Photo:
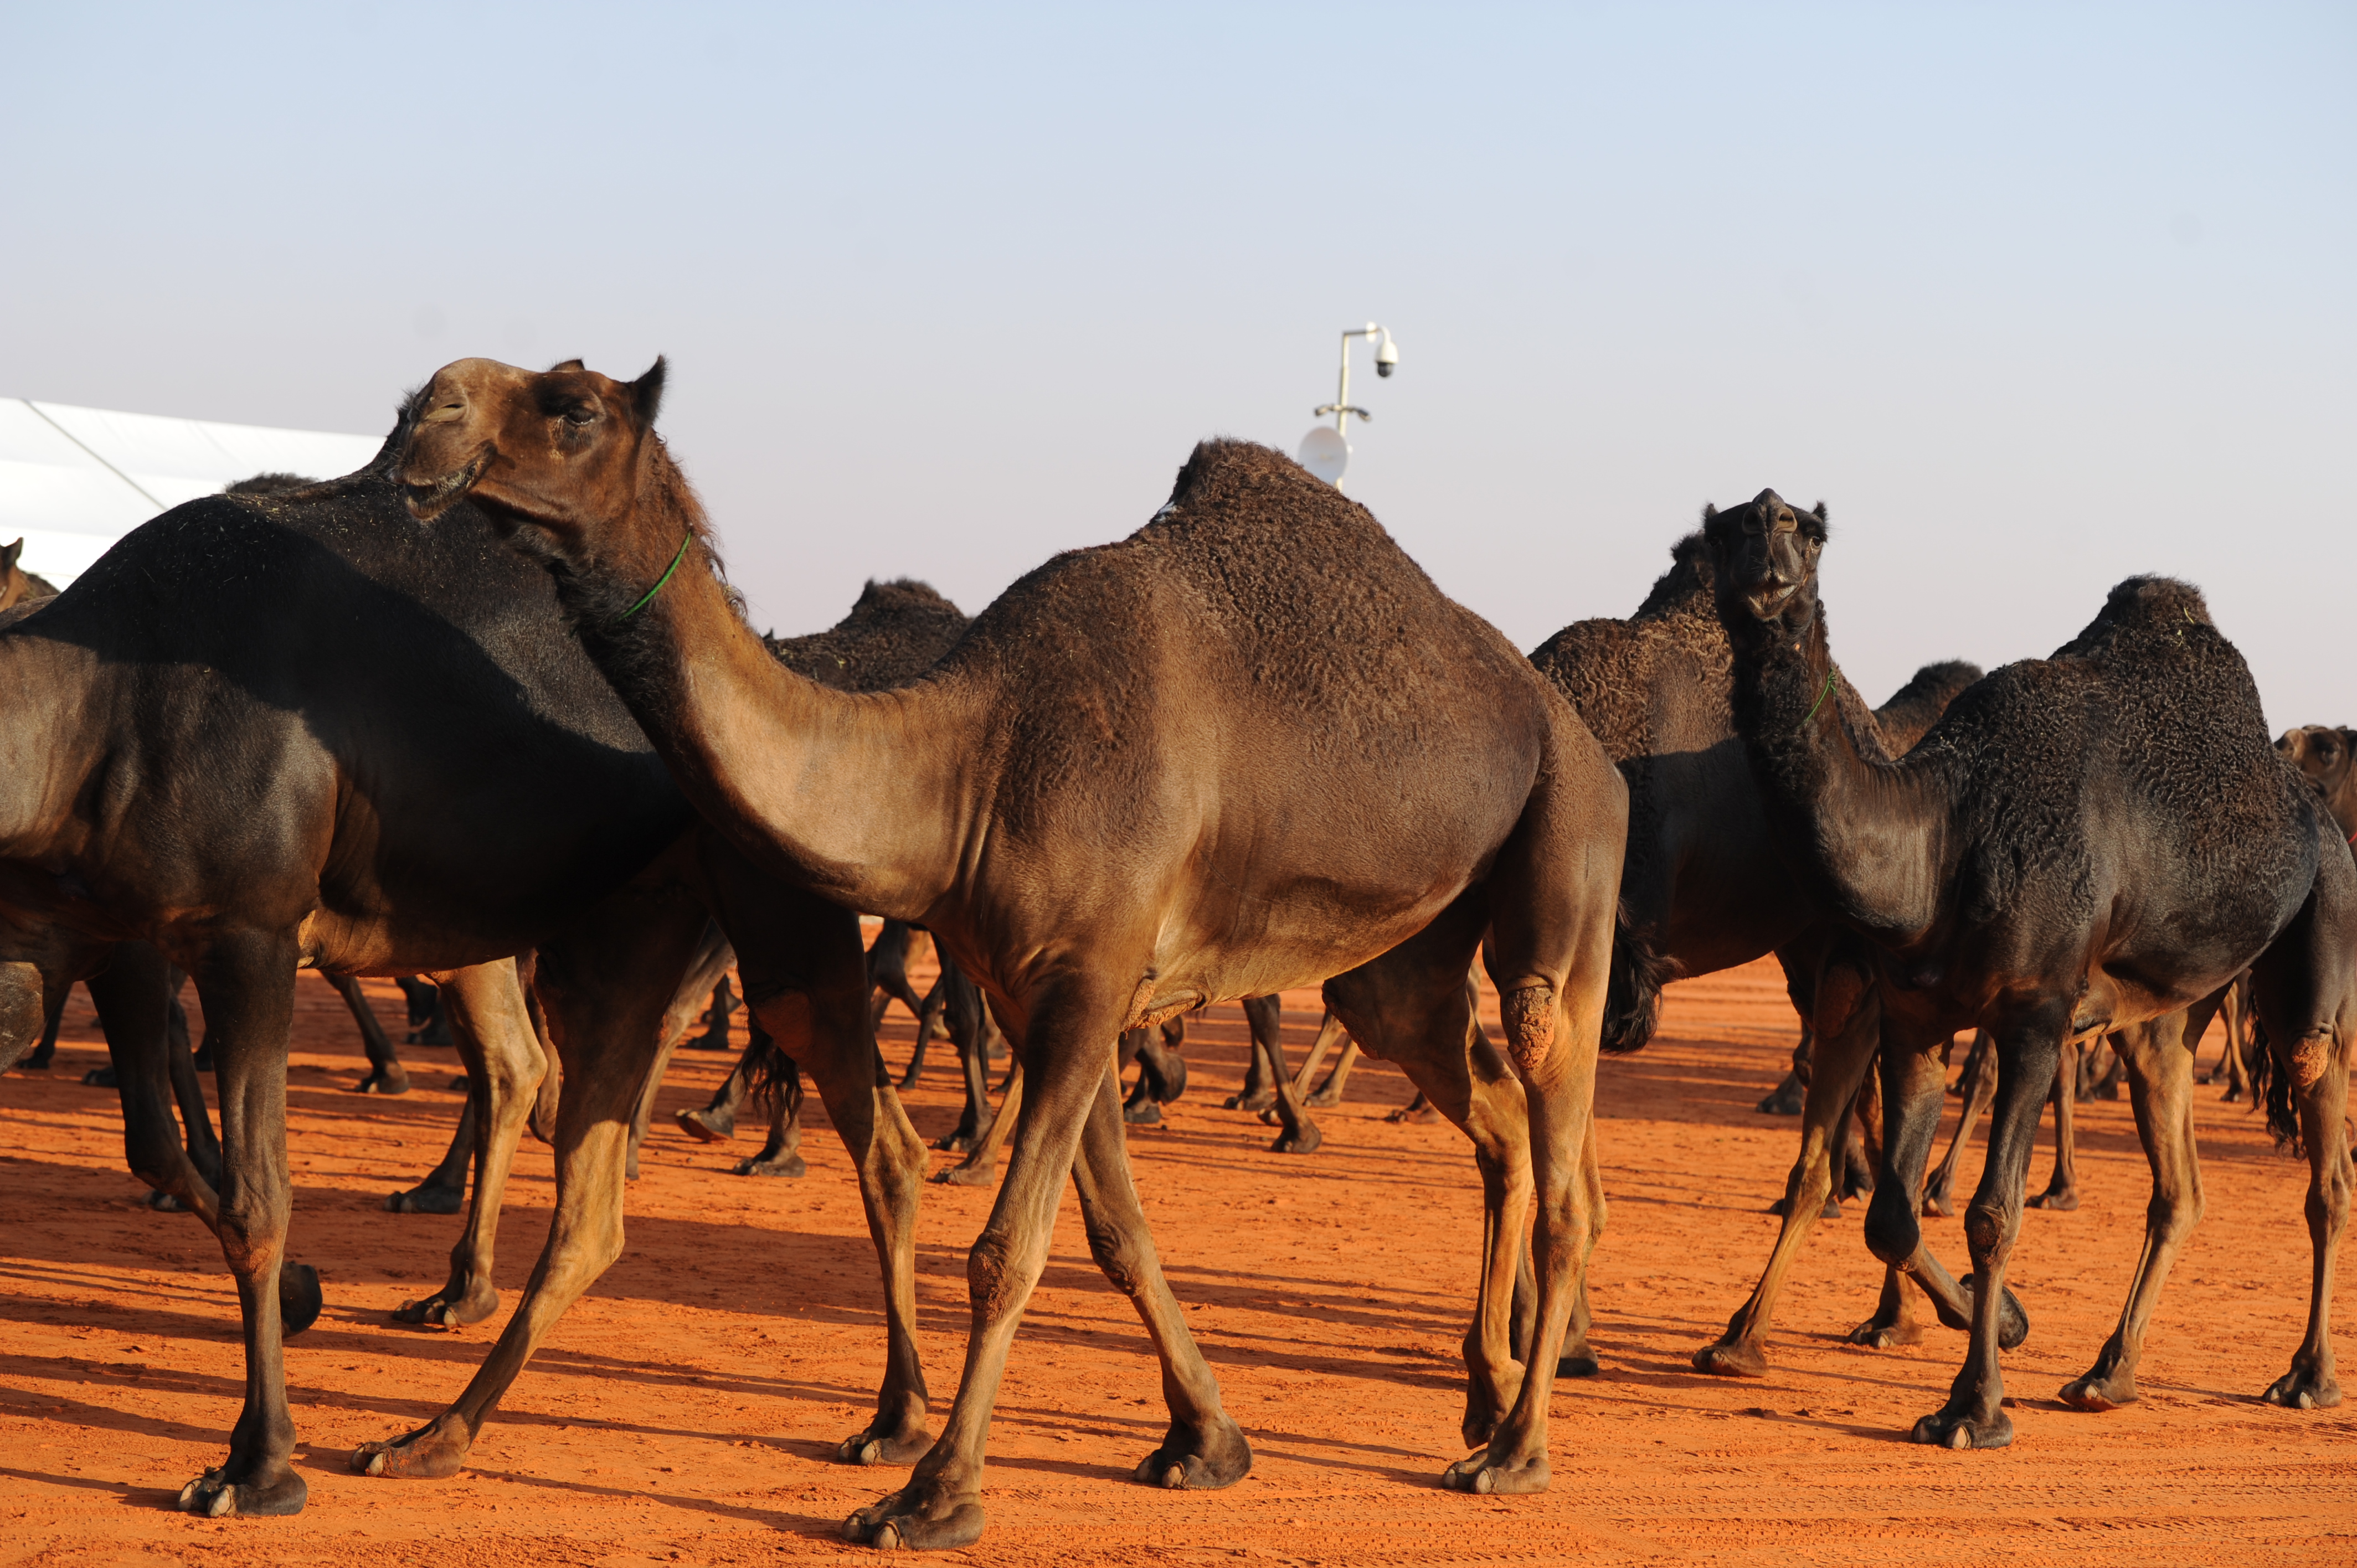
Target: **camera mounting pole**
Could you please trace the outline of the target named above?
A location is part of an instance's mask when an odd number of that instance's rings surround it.
[[[1355,413],[1363,421],[1372,421],[1372,412],[1349,403],[1349,384],[1351,370],[1350,349],[1352,338],[1378,338],[1377,367],[1379,375],[1388,377],[1397,361],[1397,353],[1387,331],[1372,321],[1364,328],[1345,329],[1340,335],[1340,359],[1337,401],[1333,403],[1320,406],[1312,411],[1316,416],[1334,414],[1336,431],[1346,431],[1349,416]]]
[[[1378,375],[1388,379],[1399,361],[1397,349],[1387,329],[1372,321],[1361,328],[1345,329],[1340,336],[1340,357],[1337,401],[1313,410],[1315,417],[1334,416],[1333,427],[1314,426],[1303,441],[1297,459],[1313,474],[1331,484],[1338,484],[1351,454],[1346,435],[1349,418],[1354,413],[1363,421],[1372,421],[1372,412],[1350,403],[1351,347],[1353,338],[1375,340],[1375,364]]]

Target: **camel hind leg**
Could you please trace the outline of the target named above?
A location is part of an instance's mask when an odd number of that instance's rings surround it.
[[[2115,1034],[2112,1046],[2125,1066],[2132,1106],[2153,1178],[2143,1247],[2120,1320],[2088,1373],[2062,1387],[2059,1398],[2080,1410],[2106,1411],[2137,1401],[2136,1375],[2149,1322],[2173,1262],[2202,1217],[2203,1195],[2192,1120],[2193,1050],[2223,997],[2222,993],[2193,1008]]]
[[[462,1135],[469,1145],[458,1159],[457,1185],[464,1187],[468,1155],[476,1174],[466,1225],[450,1255],[450,1273],[442,1288],[427,1297],[406,1302],[393,1313],[396,1321],[450,1329],[483,1320],[498,1309],[499,1296],[492,1281],[496,1232],[504,1189],[544,1067],[514,961],[511,958],[435,975],[458,1051],[468,1071],[469,1092]]]
[[[1927,1181],[1921,1212],[1927,1217],[1952,1217],[1954,1182],[1963,1154],[1976,1125],[1994,1097],[1997,1079],[1993,1035],[1984,1029],[1976,1031],[1960,1081],[1963,1097],[1959,1121],[1946,1155]]]
[[[1800,1154],[1788,1177],[1781,1229],[1767,1265],[1750,1297],[1737,1310],[1719,1339],[1695,1352],[1692,1359],[1696,1370],[1722,1375],[1760,1376],[1766,1373],[1765,1336],[1791,1269],[1824,1210],[1832,1190],[1836,1135],[1873,1061],[1878,1041],[1879,1012],[1869,978],[1862,965],[1838,957],[1828,961],[1813,996],[1813,1059],[1805,1095]]]
[[[1625,786],[1593,738],[1575,723],[1561,722],[1547,734],[1547,751],[1522,819],[1500,851],[1485,890],[1491,926],[1483,958],[1501,999],[1505,1054],[1523,1089],[1536,1217],[1532,1255],[1538,1283],[1537,1316],[1522,1387],[1483,1451],[1448,1466],[1443,1484],[1478,1493],[1538,1491],[1548,1486],[1548,1405],[1563,1348],[1584,1295],[1587,1262],[1602,1224],[1594,1201],[1600,1188],[1581,1167],[1593,1159],[1592,1125],[1596,1071],[1611,972],[1627,812]]]
[[[353,1088],[357,1092],[398,1095],[409,1091],[409,1079],[390,1039],[354,976],[328,974],[325,977],[344,1001],[361,1034],[371,1071]]]
[[[2306,1331],[2287,1371],[2262,1395],[2268,1403],[2297,1409],[2327,1408],[2341,1402],[2330,1330],[2330,1299],[2340,1242],[2347,1226],[2352,1198],[2352,1174],[2345,1112],[2353,1036],[2357,1037],[2357,874],[2347,853],[2325,837],[2316,882],[2301,912],[2252,967],[2252,998],[2270,1058],[2266,1099],[2270,1127],[2279,1138],[2293,1137],[2310,1164],[2310,1180],[2304,1207],[2312,1246],[2311,1290]]]

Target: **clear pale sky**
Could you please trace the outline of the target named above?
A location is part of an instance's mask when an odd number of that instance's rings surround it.
[[[1398,336],[1401,373],[1377,382],[1362,350],[1352,389],[1374,412],[1345,482],[1448,589],[1529,648],[1572,618],[1630,612],[1704,500],[1739,501],[1764,486],[1833,508],[1824,585],[1838,658],[1877,699],[1924,660],[2040,657],[2076,632],[2119,577],[2156,570],[2194,580],[2254,665],[2272,724],[2357,721],[2351,654],[2357,545],[2357,6],[2136,5],[1057,8],[335,5],[167,7],[0,6],[0,394],[253,423],[371,432],[440,363],[479,353],[538,366],[574,355],[624,377],[672,356],[665,433],[708,501],[758,624],[797,632],[832,623],[870,575],[925,576],[973,611],[1053,550],[1120,537],[1146,520],[1196,439],[1223,433],[1294,447],[1332,388],[1339,330],[1374,318]]]

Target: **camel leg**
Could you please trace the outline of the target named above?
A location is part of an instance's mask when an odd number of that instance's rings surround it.
[[[443,1287],[429,1296],[406,1302],[393,1314],[396,1321],[450,1329],[486,1319],[498,1308],[500,1299],[492,1282],[495,1236],[505,1189],[543,1066],[513,960],[503,960],[435,975],[456,1044],[468,1072],[469,1092],[464,1132],[476,1176],[467,1223],[450,1254],[450,1272]],[[457,1176],[464,1187],[466,1159],[460,1158]]]
[[[1996,1070],[1993,1036],[1986,1030],[1977,1030],[1959,1084],[1964,1100],[1959,1121],[1947,1154],[1927,1182],[1922,1207],[1924,1216],[1947,1217],[1953,1215],[1953,1184],[1963,1153],[1976,1124],[1996,1092]]]
[[[2046,1191],[2027,1200],[2027,1207],[2062,1211],[2075,1210],[2078,1205],[2075,1179],[2073,1111],[2078,1099],[2078,1071],[2085,1047],[2067,1042],[2058,1055],[2057,1076],[2051,1093],[2054,1114],[2055,1165]],[[2116,1068],[2125,1058],[2115,1052],[2114,1064]]]
[[[1183,1052],[1184,1017],[1167,1020],[1159,1029],[1146,1031],[1135,1053],[1143,1069],[1140,1087],[1146,1088],[1155,1104],[1172,1104],[1184,1096],[1189,1079],[1188,1065]],[[1249,1016],[1251,1004],[1245,1004]]]
[[[1239,1091],[1222,1101],[1222,1108],[1259,1112],[1273,1106],[1278,1101],[1272,1070],[1256,1033],[1254,1036],[1254,1047],[1248,1055],[1246,1073]]]
[[[2132,1106],[2153,1178],[2143,1247],[2119,1322],[2087,1374],[2065,1385],[2059,1395],[2064,1402],[2081,1410],[2105,1411],[2137,1401],[2136,1375],[2150,1318],[2178,1254],[2200,1221],[2204,1205],[2192,1119],[2193,1046],[2206,1028],[2219,999],[2115,1034],[2113,1047],[2126,1065]]]
[[[2341,1402],[2330,1330],[2330,1308],[2339,1245],[2349,1219],[2352,1181],[2346,1112],[2352,1039],[2357,1039],[2357,897],[2346,855],[2328,848],[2309,902],[2290,926],[2253,965],[2250,999],[2272,1061],[2266,1097],[2270,1129],[2281,1136],[2295,1133],[2311,1168],[2304,1208],[2312,1246],[2311,1292],[2306,1331],[2287,1371],[2261,1396],[2270,1404],[2299,1410],[2333,1407]]]
[[[469,1054],[472,1047],[460,1044],[461,1058],[468,1069],[468,1092],[452,1139],[442,1159],[415,1187],[388,1195],[382,1206],[390,1212],[442,1215],[457,1214],[466,1204],[468,1176],[474,1161],[478,1131],[485,1122],[483,1105],[485,1090]]]
[[[1015,1044],[1030,1082],[1015,1133],[1009,1165],[985,1230],[969,1252],[970,1330],[961,1382],[939,1440],[919,1460],[907,1486],[851,1514],[842,1528],[845,1538],[879,1548],[947,1549],[979,1539],[985,1520],[979,1495],[990,1419],[1022,1312],[1045,1264],[1060,1192],[1079,1152],[1083,1130],[1105,1096],[1127,993],[1111,994],[1094,976],[1114,966],[1092,963],[1060,983],[1046,983]],[[1184,1394],[1168,1366],[1164,1376],[1176,1414]],[[1236,1477],[1211,1471],[1199,1485],[1222,1484]],[[1101,1114],[1113,1119],[1115,1110],[1108,1101]]]
[[[397,1095],[409,1091],[409,1079],[390,1039],[362,992],[358,980],[350,975],[328,974],[324,976],[341,997],[359,1028],[371,1070],[353,1087],[356,1092]]]
[[[224,1162],[217,1232],[238,1288],[246,1356],[244,1402],[224,1462],[184,1487],[178,1502],[182,1510],[207,1515],[284,1515],[301,1511],[308,1488],[290,1464],[296,1433],[285,1398],[281,1303],[282,1272],[291,1201],[285,1140],[285,1065],[291,1033],[296,953],[292,932],[232,929],[214,935],[191,967],[215,1049]]]
[[[933,1146],[945,1152],[972,1153],[996,1126],[990,1105],[987,1079],[988,1042],[996,1031],[976,988],[947,955],[943,953],[940,986],[942,1015],[956,1053],[963,1079],[964,1101],[957,1125]]]
[[[1886,1015],[1879,1055],[1883,1124],[1882,1170],[1866,1217],[1865,1236],[1875,1255],[1927,1294],[1941,1324],[1953,1329],[1969,1329],[1975,1321],[1973,1293],[1951,1276],[1924,1242],[1919,1219],[1923,1179],[1942,1117],[1945,1093],[1946,1054],[1952,1035],[1905,1041]],[[2028,1336],[2029,1321],[2016,1296],[2002,1291],[1994,1312],[1998,1346],[2009,1349]],[[1895,1281],[1886,1281],[1884,1306],[1901,1290]],[[1877,1327],[1880,1313],[1858,1332]],[[1983,1189],[1989,1179],[1985,1166]]]
[[[1109,1072],[1101,1079],[1090,1111],[1072,1173],[1092,1256],[1114,1287],[1129,1297],[1142,1320],[1162,1368],[1162,1386],[1170,1423],[1160,1443],[1134,1470],[1135,1480],[1167,1489],[1214,1489],[1233,1484],[1249,1472],[1253,1457],[1245,1436],[1222,1407],[1218,1385],[1164,1276],[1129,1166],[1115,1078]]]
[[[931,1178],[937,1184],[986,1187],[996,1179],[996,1166],[999,1148],[1017,1124],[1017,1119],[1024,1099],[1024,1068],[1019,1058],[1010,1070],[997,1112],[987,1128],[961,1163],[935,1174]]]
[[[743,1107],[761,1061],[770,1048],[769,1038],[754,1021],[748,1025],[748,1039],[737,1062],[704,1108],[683,1107],[673,1116],[681,1130],[702,1143],[726,1142],[733,1137],[737,1115]]]
[[[915,1087],[921,1076],[931,1042],[939,1034],[954,1034],[943,1025],[948,1001],[949,967],[945,964],[916,1009],[918,1023],[914,1046],[909,1063],[899,1081],[899,1089],[904,1092]],[[879,1020],[888,997],[879,995],[875,1015]]]
[[[1879,1011],[1866,972],[1856,962],[1828,961],[1823,982],[1816,987],[1813,1055],[1803,1113],[1801,1150],[1788,1177],[1781,1226],[1766,1268],[1750,1296],[1735,1313],[1719,1340],[1695,1352],[1692,1361],[1697,1370],[1723,1375],[1760,1376],[1766,1372],[1765,1336],[1790,1271],[1819,1219],[1825,1213],[1832,1187],[1837,1133],[1873,1061],[1878,1039]]]
[[[2256,1094],[2250,1072],[2250,1059],[2254,1043],[2252,1025],[2255,1017],[2250,976],[2247,972],[2236,982],[2230,994],[2226,1047],[2220,1069],[2227,1079],[2227,1089],[2222,1098],[2226,1103],[2237,1103]]]
[[[69,985],[59,989],[46,1002],[42,1036],[34,1049],[17,1065],[24,1070],[48,1070],[53,1062],[62,1022],[62,1014],[70,991]]]
[[[1275,994],[1242,999],[1255,1050],[1264,1057],[1275,1104],[1261,1113],[1262,1122],[1280,1124],[1284,1130],[1269,1147],[1275,1153],[1312,1153],[1322,1144],[1322,1132],[1308,1115],[1292,1073],[1286,1068],[1281,1038],[1281,997]]]
[[[2068,1012],[2051,1008],[1998,1026],[1999,1079],[1992,1119],[1989,1155],[1978,1187],[1963,1218],[1974,1266],[1969,1349],[1943,1408],[1917,1423],[1911,1434],[1915,1442],[1961,1449],[2007,1446],[2012,1441],[2013,1426],[2004,1409],[1999,1354],[2005,1307],[2014,1303],[2003,1284],[2005,1267],[2019,1232],[2027,1170],[2044,1102],[2051,1093],[2068,1024]],[[1929,1155],[1930,1130],[1918,1131],[1919,1122],[1936,1126],[1938,1073],[1932,1077],[1928,1117],[1911,1101],[1894,1118],[1904,1147],[1892,1151],[1894,1166]],[[1912,1201],[1885,1208],[1878,1197],[1868,1216],[1869,1231],[1887,1240],[1893,1208],[1900,1224],[1912,1230],[1917,1223]],[[1910,1063],[1892,1075],[1886,1050],[1886,1077],[1907,1080]],[[1917,1100],[1927,1099],[1918,1085],[1910,1083]],[[1889,1261],[1892,1250],[1878,1243],[1878,1251]]]
[[[928,1036],[921,1025],[924,1015],[924,1006],[908,978],[907,968],[914,955],[918,933],[907,922],[887,918],[866,954],[866,970],[871,993],[876,993],[871,1003],[871,1033],[879,1029],[890,1002],[897,999],[920,1024],[918,1044],[920,1051]]]
[[[1313,1108],[1327,1108],[1340,1103],[1343,1087],[1358,1054],[1355,1045],[1330,1008],[1324,1011],[1318,1035],[1295,1080],[1295,1091],[1303,1097],[1303,1103]],[[1308,1087],[1318,1069],[1338,1044],[1342,1050],[1331,1073],[1314,1091]]]

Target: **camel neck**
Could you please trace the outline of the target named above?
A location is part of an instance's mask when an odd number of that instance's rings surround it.
[[[575,618],[585,648],[623,700],[693,806],[764,870],[861,912],[920,920],[955,878],[965,837],[959,783],[970,776],[963,710],[952,684],[932,680],[875,694],[837,692],[783,668],[744,621],[700,536],[667,512],[637,530],[645,546],[587,567],[566,560],[554,564],[560,596]]]
[[[1781,852],[1827,910],[1848,924],[1895,946],[1922,932],[1934,918],[1943,841],[1938,782],[1930,759],[1897,764],[1866,753],[1849,725],[1821,610],[1799,642],[1758,628],[1733,628],[1735,721],[1749,756]]]

